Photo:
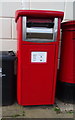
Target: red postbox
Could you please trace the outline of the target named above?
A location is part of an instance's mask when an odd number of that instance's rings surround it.
[[[55,91],[56,85],[56,75],[57,71],[58,53],[58,49],[60,37],[60,29],[61,21],[63,17],[64,13],[62,12],[53,11],[35,10],[19,10],[17,11],[16,12],[17,31],[18,47],[17,53],[18,61],[18,69],[17,88],[17,95],[18,103],[21,105],[43,105],[54,104]]]
[[[73,59],[75,62],[75,57],[74,53],[75,47],[75,21],[70,21],[62,23],[62,36],[61,51],[60,64],[60,68],[58,74],[58,79],[57,90],[57,94],[58,98],[62,100],[62,101],[69,102],[74,102],[75,100],[75,67],[73,63]]]

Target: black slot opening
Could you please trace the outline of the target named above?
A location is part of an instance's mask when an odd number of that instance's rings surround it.
[[[49,23],[45,23],[35,22],[27,22],[27,27],[44,27],[49,28],[53,28],[54,24],[53,22]]]

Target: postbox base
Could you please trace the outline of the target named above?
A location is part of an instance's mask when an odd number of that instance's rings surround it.
[[[68,103],[75,103],[75,84],[71,83],[69,83],[58,81],[57,84],[57,88],[56,97],[62,101]]]

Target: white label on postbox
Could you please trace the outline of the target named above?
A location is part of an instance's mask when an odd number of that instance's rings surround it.
[[[47,52],[31,52],[31,62],[37,63],[35,62],[43,63],[47,62]]]

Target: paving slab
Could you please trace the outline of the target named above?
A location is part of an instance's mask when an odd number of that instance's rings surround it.
[[[2,116],[2,107],[0,107],[0,120],[1,120]]]
[[[26,117],[29,118],[73,118],[73,115],[69,114],[65,114],[67,113],[63,114],[61,113],[57,114],[54,110],[50,109],[37,109],[39,110],[35,109],[37,110],[30,110],[32,111],[28,110],[26,112]]]
[[[65,103],[57,99],[56,102],[57,106],[60,108],[61,112],[66,112],[64,111],[69,112],[74,111],[74,104]]]
[[[25,107],[21,106],[16,103],[10,106],[3,106],[2,109],[2,114],[3,118],[73,118],[73,113],[71,113],[64,111],[66,112],[60,112],[63,110],[59,110],[61,109],[57,106],[57,104],[52,105],[48,106],[35,106]]]

